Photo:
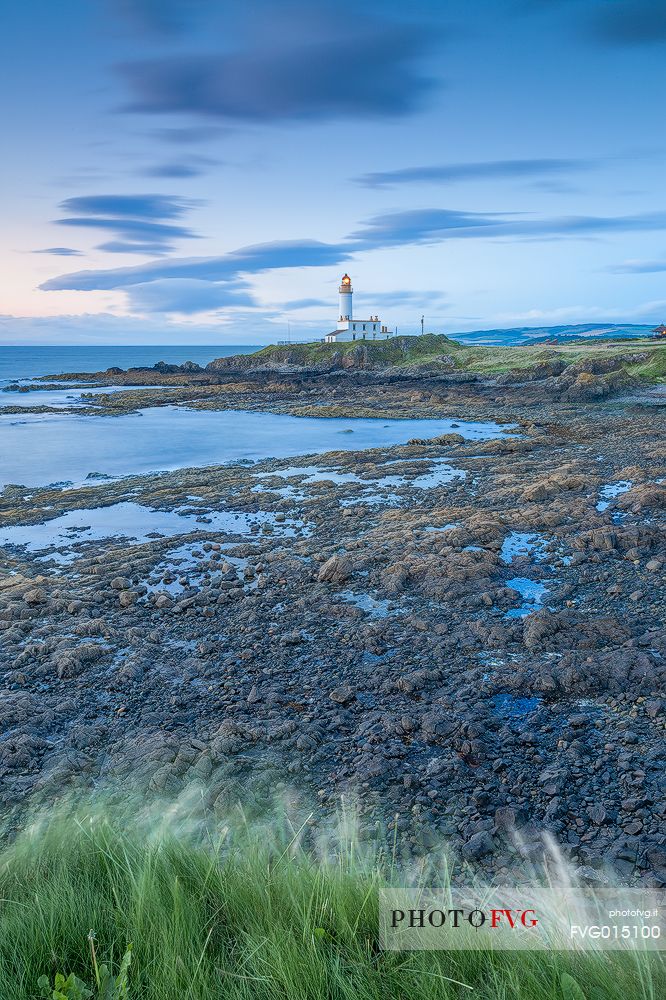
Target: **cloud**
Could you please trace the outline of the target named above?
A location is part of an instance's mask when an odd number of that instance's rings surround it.
[[[373,302],[377,302],[386,307],[414,306],[420,308],[426,305],[436,304],[440,308],[446,300],[446,295],[440,290],[411,290],[397,290],[386,292],[369,292],[364,296]]]
[[[135,254],[153,256],[164,256],[175,248],[171,245],[163,242],[139,242],[125,241],[121,239],[107,241],[97,246],[98,249],[108,253]]]
[[[83,256],[82,251],[67,247],[51,247],[49,248],[40,249],[31,251],[36,254],[44,254],[58,256]]]
[[[155,261],[145,264],[115,269],[82,271],[49,279],[38,287],[46,291],[67,290],[122,290],[128,293],[130,306],[137,311],[196,313],[231,307],[256,307],[256,302],[249,292],[247,284],[242,276],[275,269],[307,267],[341,263],[350,259],[344,248],[311,241],[283,241],[246,247],[219,257]],[[304,299],[302,305],[293,304],[290,308],[306,308]]]
[[[433,79],[424,72],[422,59],[433,41],[434,33],[422,26],[365,20],[361,17],[338,17],[308,26],[289,19],[290,31],[274,37],[281,24],[273,21],[273,37],[267,36],[264,25],[252,47],[234,52],[172,56],[123,63],[119,68],[133,95],[125,110],[151,114],[188,113],[233,121],[267,122],[285,120],[320,120],[340,118],[393,117],[417,110],[434,87]]]
[[[521,159],[463,163],[414,167],[388,171],[368,173],[355,178],[356,183],[369,188],[390,187],[403,184],[426,183],[446,184],[463,181],[491,179],[516,179],[549,178],[589,169],[594,165],[592,161],[565,159]]]
[[[294,311],[314,307],[330,307],[331,304],[329,300],[313,298],[301,298],[303,299],[290,300],[283,303],[282,308],[286,311]]]
[[[112,219],[97,217],[69,217],[56,220],[56,224],[80,228],[89,228],[114,231],[127,239],[151,237],[157,241],[168,237],[193,238],[197,235],[184,227],[175,225],[130,219]]]
[[[654,324],[655,316],[661,315],[666,307],[666,300],[654,300],[631,307],[614,307],[578,304],[549,309],[531,309],[523,312],[499,314],[492,319],[500,327],[533,327],[539,326],[544,328],[556,324],[579,324],[587,321],[602,324],[626,324],[636,321],[644,320],[648,324]]]
[[[165,345],[202,344],[211,345],[210,359],[218,357],[220,344],[248,344],[271,343],[284,338],[284,317],[267,309],[238,310],[227,317],[217,316],[185,319],[176,315],[117,315],[105,313],[40,317],[18,317],[0,314],[0,326],[5,344],[81,344],[118,346],[124,344],[154,345],[160,348]],[[550,324],[594,322],[597,327],[603,323],[641,321],[653,327],[660,317],[666,314],[666,300],[657,300],[624,310],[582,305],[568,306],[551,312],[535,310],[521,313],[466,318],[458,329],[478,330],[478,336],[467,335],[464,340],[469,343],[496,343],[506,338],[498,338],[498,327],[531,326],[531,330],[519,330],[525,337],[546,335]],[[295,340],[320,338],[323,329],[321,322],[299,319],[297,327],[292,329]],[[482,323],[494,328],[479,331]],[[172,360],[167,353],[163,360]]]
[[[606,270],[611,273],[620,274],[630,274],[653,273],[666,272],[666,260],[629,260],[619,264],[609,266]]]
[[[233,307],[255,307],[257,303],[251,294],[244,290],[246,286],[243,282],[229,283],[214,283],[200,280],[199,279],[165,279],[134,285],[129,290],[129,299],[132,309],[138,312],[195,314]]]
[[[267,343],[277,339],[275,328],[270,322],[270,315],[265,316],[261,313],[246,314],[243,319],[227,324],[218,317],[193,319],[184,322],[182,317],[172,317],[161,314],[136,316],[118,315],[107,313],[89,313],[80,315],[65,315],[42,317],[18,317],[0,314],[3,344],[37,344],[62,345],[81,344],[118,346],[124,344],[153,345],[160,347],[164,345],[211,344],[210,360],[218,356],[220,343],[247,344]],[[168,353],[164,360],[170,361]]]
[[[178,35],[188,29],[198,15],[204,12],[211,4],[210,0],[110,0],[112,9],[124,17],[132,28],[149,34],[168,35]]]
[[[185,145],[193,145],[221,138],[225,138],[234,133],[232,128],[215,125],[201,125],[197,126],[173,127],[154,129],[151,134],[156,138],[166,143],[180,146]]]
[[[86,270],[52,278],[38,287],[43,290],[109,290],[126,289],[138,284],[167,279],[192,279],[208,282],[227,282],[236,280],[240,274],[254,274],[273,269],[320,266],[341,263],[350,259],[345,247],[310,241],[279,241],[245,247],[219,257],[184,258],[153,262],[135,266],[101,270]]]
[[[362,228],[351,234],[351,242],[359,249],[382,248],[405,244],[428,242],[438,242],[445,239],[497,235],[503,224],[502,216],[443,209],[423,209],[406,211],[376,216],[364,223]]]
[[[520,239],[534,239],[558,237],[591,237],[615,232],[658,231],[666,229],[666,211],[615,217],[569,216],[546,218],[535,218],[513,213],[480,213],[441,209],[422,209],[376,216],[349,237],[348,249],[384,248],[406,244],[431,243],[454,239],[514,237]]]
[[[173,161],[155,165],[144,169],[141,173],[145,176],[172,179],[187,179],[203,175],[209,167],[220,166],[220,161],[205,156],[194,156],[181,161]]]
[[[59,205],[62,211],[79,215],[95,214],[117,218],[126,218],[150,220],[172,219],[180,217],[193,206],[194,202],[172,196],[157,194],[141,194],[139,195],[92,195],[73,197],[65,200]]]
[[[145,176],[158,178],[177,179],[187,179],[202,175],[204,171],[202,167],[189,163],[167,163],[156,165],[152,167],[144,169],[141,173]]]
[[[590,23],[591,31],[597,39],[604,42],[623,46],[663,44],[666,40],[666,6],[662,0],[615,0],[611,3],[607,2],[600,3],[593,13]]]
[[[195,202],[164,195],[147,194],[143,195],[92,195],[69,198],[61,203],[60,208],[71,215],[55,220],[57,225],[91,229],[112,233],[117,239],[100,244],[99,248],[108,252],[165,254],[174,248],[170,240],[197,238],[197,234],[177,221]]]
[[[666,8],[662,0],[521,0],[517,4],[518,8],[529,11],[559,7],[571,9],[579,27],[587,37],[603,44],[624,46],[660,44],[666,41]]]
[[[156,260],[130,267],[79,271],[47,279],[39,288],[48,291],[68,290],[93,291],[126,290],[135,306],[172,311],[179,302],[183,311],[193,312],[223,307],[232,301],[242,303],[238,293],[245,293],[244,276],[285,268],[317,267],[344,264],[355,252],[419,244],[431,244],[454,239],[512,239],[591,238],[616,233],[666,230],[666,212],[612,217],[579,216],[539,218],[512,213],[482,213],[440,209],[425,209],[375,216],[340,244],[327,244],[315,241],[280,241],[244,247],[221,256]],[[420,304],[428,293],[398,290],[384,295],[383,304]],[[298,300],[288,308],[307,308]],[[321,304],[316,300],[305,300],[308,305]]]

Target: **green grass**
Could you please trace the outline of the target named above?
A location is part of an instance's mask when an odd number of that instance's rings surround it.
[[[388,857],[377,851],[363,852],[352,835],[330,840],[327,849],[300,846],[302,837],[285,823],[255,828],[241,822],[233,828],[202,832],[201,825],[122,817],[79,808],[28,828],[0,851],[0,993],[11,1000],[37,997],[39,976],[72,973],[89,986],[94,985],[88,933],[94,931],[97,956],[115,975],[128,944],[133,943],[128,996],[134,1000],[270,1000],[438,1000],[468,996],[492,1000],[654,1000],[666,994],[666,974],[657,957],[575,956],[560,953],[382,952],[377,947],[377,890],[381,884],[405,882]]]
[[[459,371],[467,371],[482,374],[500,374],[513,370],[527,369],[539,364],[558,359],[569,365],[597,358],[610,358],[617,355],[629,356],[641,353],[649,356],[647,360],[623,364],[627,373],[648,381],[656,381],[666,378],[666,343],[647,338],[627,339],[580,339],[569,343],[510,346],[467,346],[442,335],[426,334],[418,337],[399,337],[384,341],[342,342],[338,344],[317,343],[267,347],[249,357],[252,364],[272,362],[308,365],[327,365],[335,355],[353,355],[361,349],[365,350],[370,365],[379,368],[394,366],[432,365]]]

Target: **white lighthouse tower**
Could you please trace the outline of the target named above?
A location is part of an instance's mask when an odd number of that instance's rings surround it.
[[[345,273],[342,278],[339,288],[339,319],[340,323],[351,321],[353,317],[353,289],[349,275]]]
[[[356,320],[353,316],[353,290],[350,276],[344,273],[339,286],[339,318],[336,330],[325,336],[324,341],[328,343],[334,343],[339,341],[374,340],[384,340],[392,336],[392,331],[382,324],[377,315],[372,315],[366,320]]]

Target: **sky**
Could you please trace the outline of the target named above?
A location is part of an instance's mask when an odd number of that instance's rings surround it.
[[[666,318],[666,144],[663,134],[666,54],[666,5],[663,0],[361,0],[352,3],[318,0],[27,0],[4,7],[0,54],[4,80],[0,252],[0,343],[254,343],[314,339],[335,328],[338,285],[343,271],[352,275],[356,316],[375,314],[401,334],[424,328],[437,332],[594,322],[659,323]]]

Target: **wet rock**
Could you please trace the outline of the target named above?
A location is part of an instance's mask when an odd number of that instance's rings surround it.
[[[589,717],[586,715],[581,713],[581,714],[574,715],[569,718],[569,725],[575,728],[579,728],[587,726],[589,723]]]
[[[22,597],[27,605],[37,605],[44,604],[47,600],[46,591],[40,587],[27,590]]]
[[[74,649],[67,650],[56,657],[54,664],[59,678],[70,678],[79,676],[82,672],[104,657],[108,651],[103,647],[96,644],[84,644]]]
[[[346,704],[353,700],[355,693],[352,687],[348,685],[344,685],[332,690],[329,696],[331,700],[340,704]]]
[[[190,773],[194,779],[201,781],[205,781],[210,778],[213,771],[213,763],[210,756],[207,754],[203,754],[196,762],[192,768]]]
[[[261,700],[261,696],[258,689],[256,685],[253,685],[247,697],[248,704],[255,704]]]
[[[386,568],[382,574],[381,581],[383,588],[390,593],[399,593],[406,587],[410,574],[409,566],[404,562],[397,562]]]
[[[508,806],[496,808],[494,816],[496,826],[503,831],[515,829],[517,816],[516,810]]]
[[[467,842],[463,844],[461,851],[464,858],[468,860],[478,860],[490,854],[494,851],[494,842],[492,836],[486,831],[481,831],[471,836]]]
[[[341,583],[346,581],[351,576],[353,569],[353,565],[350,558],[345,555],[334,555],[323,563],[318,572],[317,579],[321,582]]]
[[[607,816],[606,810],[602,803],[596,803],[588,809],[587,813],[591,821],[596,824],[599,825],[603,823]]]
[[[465,443],[465,439],[462,435],[455,433],[446,433],[433,438],[429,439],[429,443],[441,445],[460,445]]]

